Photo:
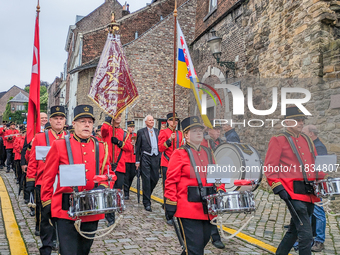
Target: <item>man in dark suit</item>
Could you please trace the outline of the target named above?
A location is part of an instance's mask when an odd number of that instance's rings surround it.
[[[158,141],[159,129],[153,128],[154,124],[154,120],[152,116],[147,115],[144,120],[147,127],[138,130],[137,135],[137,139],[135,147],[136,151],[136,168],[140,168],[142,179],[143,200],[143,204],[146,210],[151,212],[151,195],[158,181],[159,177],[158,171],[159,169],[160,154],[158,148]]]

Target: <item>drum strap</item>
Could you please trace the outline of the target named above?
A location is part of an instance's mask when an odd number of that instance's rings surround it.
[[[65,138],[66,146],[69,162],[70,165],[74,164],[73,156],[70,143],[70,139],[69,135],[67,135],[63,138]],[[74,191],[76,192],[80,191],[77,189],[79,188],[75,186],[74,188],[73,186]]]
[[[192,166],[193,166],[196,178],[198,183],[201,199],[203,206],[204,214],[208,214],[207,202],[204,196],[204,190],[202,182],[198,171],[196,171],[196,165],[193,154],[189,145],[185,145],[184,148],[187,152]],[[207,152],[208,158],[209,163],[212,163],[212,158],[210,152],[211,151],[209,151],[203,147],[200,148],[202,148]]]
[[[69,162],[70,165],[74,164],[74,161],[71,146],[70,141],[70,137],[69,135],[65,135],[65,139],[67,152],[68,156]],[[95,146],[95,152],[96,170],[96,175],[99,175],[99,143],[97,139],[93,137],[91,138],[94,140]],[[78,187],[74,187],[75,192],[78,192]],[[95,187],[99,186],[97,185],[99,184],[95,184]]]
[[[50,146],[50,140],[49,139],[48,130],[46,130],[44,131],[45,135],[46,141],[47,146]]]
[[[289,143],[301,166],[301,168],[305,184],[309,185],[311,183],[308,180],[305,170],[304,164],[298,152],[296,147],[290,134],[286,132],[283,133]]]

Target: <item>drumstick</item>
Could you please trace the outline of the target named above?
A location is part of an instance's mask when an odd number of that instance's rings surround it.
[[[303,225],[302,221],[301,220],[293,206],[290,201],[291,200],[286,200],[287,202],[288,207],[292,210],[290,211],[294,211],[293,212],[299,221],[301,226]]]

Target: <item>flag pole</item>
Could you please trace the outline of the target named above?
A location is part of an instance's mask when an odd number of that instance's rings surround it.
[[[175,0],[175,5],[174,14],[174,63],[173,82],[173,119],[172,117],[173,125],[175,122],[175,95],[176,77],[176,64],[177,42],[176,44],[177,40],[177,0]],[[173,150],[175,150],[175,144],[174,140],[172,144],[173,146]],[[176,126],[173,131],[173,133],[176,132]]]
[[[109,30],[109,34],[115,35],[116,34],[116,30],[118,33],[119,28],[119,24],[115,22],[115,15],[113,11],[111,14],[111,23],[107,26]],[[115,161],[115,146],[112,142],[112,162],[114,165]],[[114,116],[112,116],[112,123],[113,133],[113,137],[115,137],[115,131],[114,120]],[[111,170],[114,171],[114,169]]]

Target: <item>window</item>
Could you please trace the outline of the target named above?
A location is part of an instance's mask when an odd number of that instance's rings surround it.
[[[213,120],[214,118],[214,112],[215,108],[213,105],[212,107],[208,107],[207,110],[207,116],[209,120]]]
[[[217,8],[217,0],[209,0],[209,13],[213,11]]]
[[[16,107],[16,111],[26,110],[23,108],[25,108],[24,105],[17,105]],[[13,110],[14,110],[14,109],[13,108]]]

